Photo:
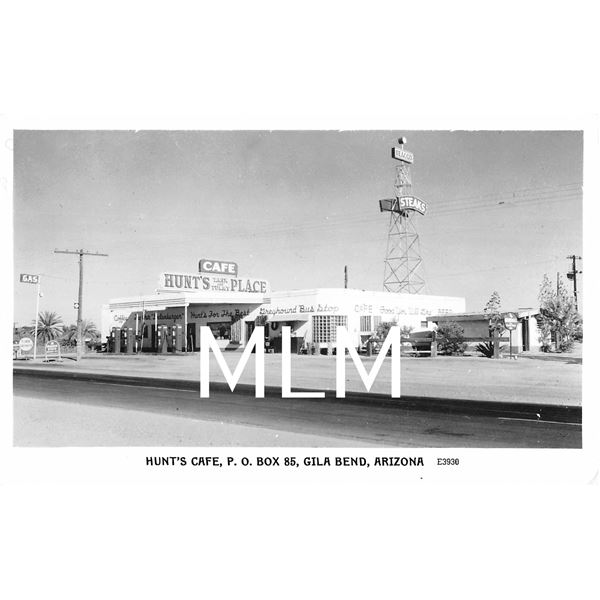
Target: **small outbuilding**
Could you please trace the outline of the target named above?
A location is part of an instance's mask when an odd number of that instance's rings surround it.
[[[512,353],[516,354],[524,352],[540,350],[540,333],[537,318],[540,313],[539,309],[529,308],[520,308],[516,310],[505,312],[511,312],[517,316],[518,321],[516,329],[512,333]],[[463,328],[465,338],[489,337],[489,315],[482,312],[465,312],[449,315],[436,315],[427,317],[427,322],[438,326],[450,322],[456,322]],[[501,331],[499,336],[509,338],[509,330]],[[473,350],[478,342],[468,343]],[[508,351],[508,344],[504,341],[501,345],[506,345]]]

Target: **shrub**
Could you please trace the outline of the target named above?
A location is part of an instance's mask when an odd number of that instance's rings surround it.
[[[493,343],[491,342],[484,342],[486,343],[481,343],[477,344],[476,349],[476,351],[480,353],[484,356],[488,358],[492,358],[493,356]]]
[[[464,340],[464,328],[457,323],[458,322],[450,321],[441,324],[437,329],[438,345],[438,349],[443,353],[447,355],[462,355],[467,347],[467,343]]]
[[[479,343],[476,347],[476,351],[480,352],[484,356],[488,358],[493,358],[494,353],[494,349],[493,342],[489,341],[491,342]],[[499,347],[499,354],[506,352],[508,347],[504,345]]]
[[[570,352],[573,348],[574,344],[574,340],[570,338],[564,338],[560,341],[559,346],[559,351],[562,352]]]

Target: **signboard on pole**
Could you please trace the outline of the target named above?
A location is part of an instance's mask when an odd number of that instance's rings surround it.
[[[53,339],[45,344],[45,361],[56,360],[60,361],[61,359],[60,346],[58,342]]]
[[[513,355],[512,332],[517,328],[518,324],[518,320],[517,316],[513,313],[506,313],[503,319],[505,328],[509,331],[509,337],[510,341],[509,342],[510,346],[509,348],[510,352],[509,355],[510,359],[517,358]]]
[[[425,216],[427,209],[427,204],[415,196],[400,196],[393,199],[384,199],[379,201],[380,207],[380,212],[391,212],[402,213],[406,211],[415,211]]]
[[[504,325],[507,330],[511,331],[516,329],[518,325],[518,320],[517,316],[513,313],[506,313],[504,316]]]
[[[392,149],[392,158],[396,159],[409,164],[412,164],[414,160],[414,155],[410,152],[400,148],[394,147]]]
[[[35,274],[26,274],[22,273],[21,275],[20,273],[20,282],[23,283],[38,284],[39,282],[39,275]]]
[[[23,337],[19,342],[19,346],[22,352],[28,352],[33,348],[34,344],[30,337]]]

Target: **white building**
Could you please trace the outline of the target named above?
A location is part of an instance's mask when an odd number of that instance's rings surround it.
[[[349,330],[357,347],[371,335],[381,322],[391,322],[418,330],[434,327],[427,322],[427,317],[465,312],[465,298],[412,294],[404,294],[337,288],[326,288],[271,292],[267,281],[259,279],[237,278],[237,264],[234,275],[209,273],[161,273],[159,287],[154,294],[130,298],[113,299],[102,308],[102,330],[103,340],[115,327],[130,330],[142,351],[157,351],[157,330],[162,326],[180,325],[187,340],[187,348],[197,350],[199,346],[199,326],[208,325],[222,347],[243,347],[256,325],[265,325],[265,333],[276,352],[280,349],[281,327],[287,325],[291,327],[293,352],[299,345],[318,344],[325,347],[335,341],[336,326],[343,325]],[[182,349],[186,348],[186,343],[182,337]]]

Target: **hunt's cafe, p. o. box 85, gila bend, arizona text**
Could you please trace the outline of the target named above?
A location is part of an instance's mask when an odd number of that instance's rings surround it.
[[[123,335],[131,340],[129,347],[146,352],[199,350],[200,326],[209,326],[218,344],[231,350],[244,347],[256,325],[263,325],[271,347],[278,351],[281,347],[281,328],[286,325],[291,328],[292,352],[304,345],[314,344],[325,346],[335,341],[336,326],[345,326],[357,347],[369,337],[383,321],[410,326],[415,330],[428,329],[427,316],[465,312],[465,298],[369,291],[340,288],[322,288],[272,292],[267,280],[239,276],[237,264],[229,261],[202,259],[199,264],[199,272],[162,272],[154,294],[112,300],[102,308],[102,339]],[[168,331],[178,331],[180,335],[168,337],[169,343],[164,342]]]

